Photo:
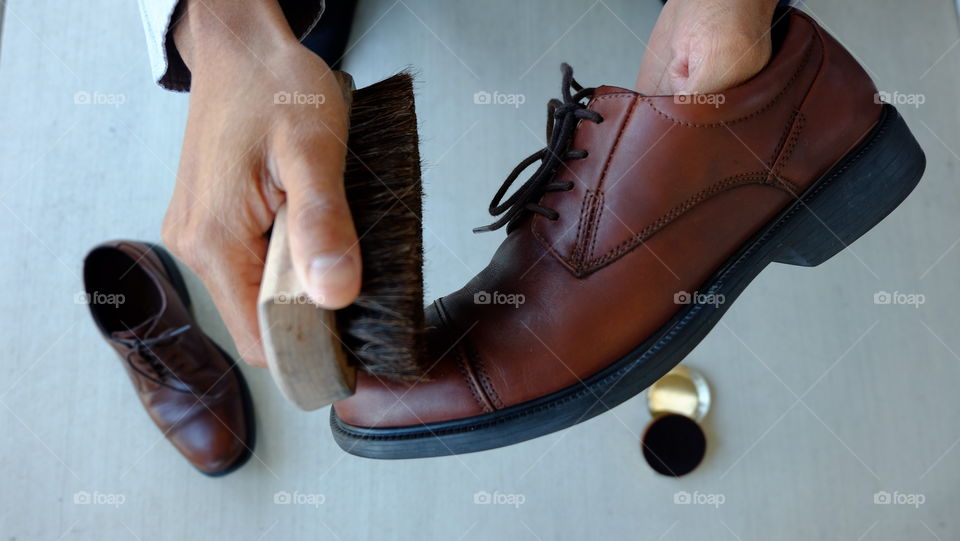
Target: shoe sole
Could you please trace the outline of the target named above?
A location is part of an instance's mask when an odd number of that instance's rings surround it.
[[[514,444],[573,426],[607,411],[642,392],[680,362],[700,343],[746,286],[771,262],[814,267],[834,256],[880,222],[908,196],[920,180],[925,167],[925,156],[895,107],[885,105],[880,119],[867,138],[751,239],[697,291],[707,295],[723,295],[723,304],[688,304],[641,346],[600,372],[579,383],[542,397],[486,414],[456,420],[403,427],[367,428],[345,424],[331,407],[331,424],[336,443],[350,454],[371,458],[388,459],[431,457],[474,452]]]
[[[233,358],[208,336],[206,337],[230,364],[230,370],[235,372],[239,382],[247,436],[244,442],[244,451],[232,462],[224,468],[211,472],[194,467],[201,473],[209,477],[222,477],[242,467],[252,456],[256,440],[256,426],[251,393],[243,375]],[[178,296],[188,310],[192,311],[192,303],[184,280],[173,258],[165,249],[158,245],[144,242],[159,259],[172,285]]]

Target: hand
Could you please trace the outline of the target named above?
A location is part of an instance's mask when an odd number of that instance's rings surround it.
[[[296,42],[275,0],[240,2],[233,0],[190,0],[185,18],[176,26],[174,38],[192,74],[190,105],[176,185],[164,222],[163,238],[168,247],[203,279],[243,358],[252,365],[266,366],[255,309],[268,243],[266,235],[281,204],[288,203],[288,227],[295,268],[316,304],[333,310],[350,304],[359,293],[361,267],[357,236],[345,198],[343,180],[348,113],[339,84],[324,61]]]
[[[713,93],[729,89],[756,75],[769,62],[772,46],[770,30],[776,0],[669,0],[664,7],[655,26],[642,62],[636,85],[636,91],[650,95],[667,95],[681,93]]]

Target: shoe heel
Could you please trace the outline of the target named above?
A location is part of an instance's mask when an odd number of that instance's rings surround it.
[[[771,261],[800,266],[816,266],[833,257],[880,222],[908,196],[918,183],[925,168],[925,156],[906,124],[893,106],[884,104],[884,110],[880,121],[867,140],[830,171],[825,178],[803,195],[797,211],[784,226],[783,240],[773,254]]]

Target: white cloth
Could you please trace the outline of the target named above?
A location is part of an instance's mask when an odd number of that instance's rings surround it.
[[[183,0],[138,0],[142,20],[147,41],[147,46],[154,80],[163,87],[171,90],[186,91],[190,85],[190,73],[174,44],[171,31],[173,23],[177,20],[181,11],[180,6]],[[324,8],[324,0],[281,0],[280,4],[293,32],[301,39],[306,36],[320,18]]]

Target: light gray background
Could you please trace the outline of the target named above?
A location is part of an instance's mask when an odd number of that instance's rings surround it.
[[[643,463],[637,438],[648,419],[641,398],[571,430],[494,452],[419,461],[376,462],[345,455],[333,444],[325,410],[305,415],[283,401],[263,371],[245,369],[255,395],[260,432],[256,455],[244,469],[223,479],[208,479],[193,471],[161,437],[140,408],[118,361],[97,335],[84,306],[75,304],[82,255],[96,242],[115,237],[155,240],[174,180],[188,100],[153,86],[135,3],[8,0],[3,18],[0,78],[0,242],[7,254],[0,266],[0,346],[0,534],[5,539],[476,539],[918,539],[960,539],[960,415],[959,250],[958,129],[958,30],[953,1],[943,0],[840,2],[817,0],[806,7],[858,56],[884,91],[924,95],[925,105],[900,108],[928,154],[927,175],[914,195],[887,220],[848,250],[816,270],[773,265],[753,284],[687,362],[706,373],[716,394],[708,422],[710,449],[703,467],[681,480],[658,477]],[[360,6],[347,68],[365,85],[410,64],[420,70],[419,101],[428,196],[425,213],[428,289],[431,297],[457,288],[486,263],[503,233],[474,236],[469,228],[486,222],[486,203],[510,168],[542,144],[545,101],[559,92],[559,62],[569,61],[584,84],[631,84],[660,5],[656,0],[426,2],[415,0],[364,0]],[[203,327],[224,345],[230,340],[196,279],[190,283]],[[474,92],[522,93],[527,103],[518,107],[473,104]],[[878,291],[923,293],[923,306],[875,305]],[[473,504],[479,490],[522,495],[521,506]],[[121,106],[75,105],[75,92],[115,94],[124,98]],[[920,506],[874,504],[878,491],[923,497]],[[274,504],[278,490],[323,498],[318,506]],[[720,506],[673,503],[679,491],[724,499]],[[124,498],[120,506],[73,503],[82,492]]]

